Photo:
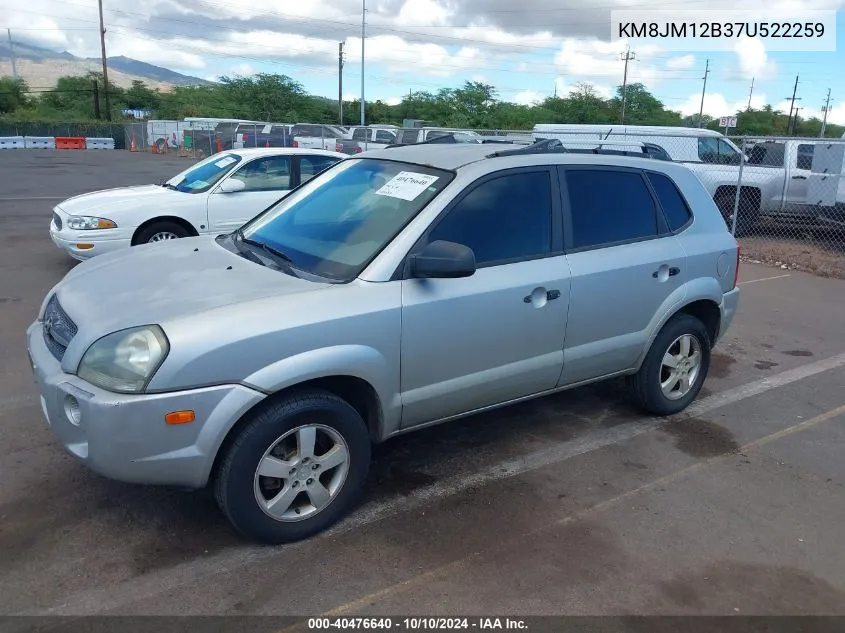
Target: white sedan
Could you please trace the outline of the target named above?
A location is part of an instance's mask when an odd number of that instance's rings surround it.
[[[141,244],[204,234],[218,234],[231,232],[286,195],[292,189],[347,156],[341,153],[318,149],[282,148],[254,148],[221,152],[199,162],[161,184],[125,187],[98,191],[69,198],[54,207],[49,233],[55,244],[75,259],[82,260],[119,249]]]

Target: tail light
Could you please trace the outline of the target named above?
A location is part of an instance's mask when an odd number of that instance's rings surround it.
[[[292,143],[292,147],[295,148],[299,148],[299,142],[295,140]]]
[[[739,272],[741,251],[741,247],[739,243],[737,243],[735,272],[733,284],[733,288],[736,288],[738,280]]]
[[[359,145],[355,150],[356,153],[362,153],[363,150]]]
[[[335,151],[337,152],[341,152],[343,148],[342,144],[338,143],[336,143],[335,146]]]

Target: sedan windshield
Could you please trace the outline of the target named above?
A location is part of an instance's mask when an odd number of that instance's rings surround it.
[[[207,191],[211,188],[227,174],[241,161],[241,157],[235,154],[228,153],[214,155],[203,160],[167,181],[166,187],[187,193],[201,193]]]
[[[295,268],[314,275],[339,281],[349,281],[355,278],[372,260],[453,178],[454,173],[424,166],[377,159],[347,159],[335,165],[245,225],[240,234],[243,240],[264,245],[283,255]]]

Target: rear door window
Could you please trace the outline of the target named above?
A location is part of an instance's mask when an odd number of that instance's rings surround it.
[[[642,173],[634,170],[598,169],[565,169],[564,174],[569,200],[571,249],[593,248],[651,238],[659,234],[656,206]]]

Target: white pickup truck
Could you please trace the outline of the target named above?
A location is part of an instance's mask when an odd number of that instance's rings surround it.
[[[395,126],[383,125],[385,126],[377,125],[373,126],[351,126],[348,131],[344,139],[338,141],[337,151],[347,154],[354,154],[373,149],[383,149],[389,145],[396,143],[396,131],[399,129]]]
[[[829,210],[845,208],[845,176],[840,176],[842,169],[841,152],[845,147],[842,142],[796,140],[762,141],[746,147],[746,159],[743,168],[737,220],[737,235],[748,234],[762,219],[789,224],[830,224],[830,217],[839,217],[841,211],[832,214]],[[728,224],[732,222],[742,151],[720,132],[706,129],[677,127],[558,124],[537,124],[533,131],[533,139],[556,138],[564,142],[596,138],[613,141],[641,142],[661,146],[672,161],[683,163],[696,174],[714,199]],[[814,158],[815,147],[825,146],[821,160]]]

